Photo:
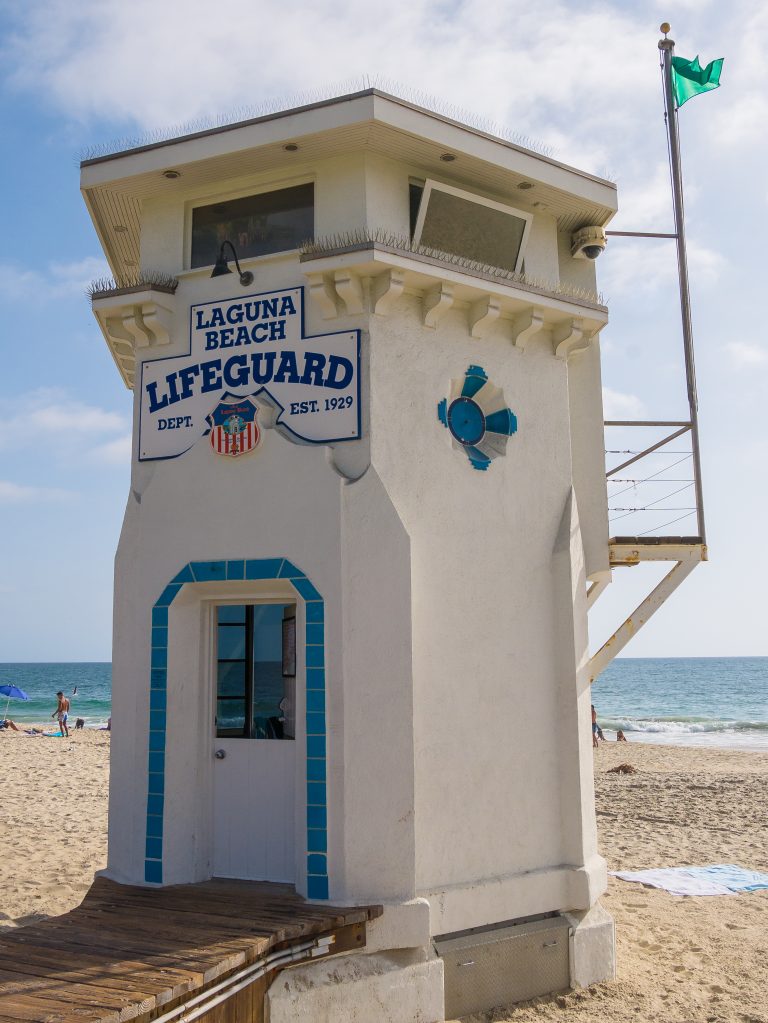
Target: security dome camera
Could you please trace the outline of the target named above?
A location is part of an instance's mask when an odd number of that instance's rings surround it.
[[[596,260],[605,248],[607,241],[604,229],[599,226],[588,226],[582,228],[572,235],[571,254],[573,258]]]

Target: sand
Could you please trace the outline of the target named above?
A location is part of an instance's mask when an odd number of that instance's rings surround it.
[[[109,733],[86,729],[71,733],[72,738],[35,738],[4,730],[0,732],[0,860],[2,867],[0,914],[0,930],[29,923],[68,911],[79,903],[90,886],[95,871],[106,866],[106,831],[109,771]]]
[[[466,1023],[552,1021],[657,1021],[661,1023],[768,1023],[768,892],[709,898],[682,898],[612,878],[602,902],[615,918],[617,929],[618,976],[614,982],[468,1018]],[[616,743],[602,744],[595,758],[596,799],[600,847],[612,870],[729,862],[768,872],[768,754]],[[0,767],[4,781],[0,809],[0,861],[3,865],[1,931],[74,908],[88,889],[94,871],[105,865],[109,734],[84,730],[67,739],[36,739],[0,732]],[[607,768],[626,761],[638,768],[635,775],[608,775]]]

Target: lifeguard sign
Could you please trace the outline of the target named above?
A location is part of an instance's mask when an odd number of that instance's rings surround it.
[[[359,330],[305,337],[302,287],[191,306],[190,315],[190,354],[145,362],[142,369],[139,456],[142,461],[171,458],[182,454],[210,429],[209,416],[225,395],[237,398],[260,395],[278,410],[275,426],[296,442],[323,444],[360,438]]]

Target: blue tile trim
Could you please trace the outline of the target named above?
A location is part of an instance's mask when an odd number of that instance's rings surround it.
[[[325,673],[324,669],[315,669],[309,668],[306,672],[308,690],[325,690]]]
[[[257,560],[246,560],[245,565],[245,579],[251,580],[277,578],[283,563],[284,559],[261,559]]]
[[[160,731],[165,732],[166,728],[166,709],[150,709],[150,732]]]
[[[161,884],[162,882],[162,861],[147,859],[145,862],[145,882]]]
[[[320,668],[324,667],[324,646],[307,646],[306,651],[306,668]]]
[[[165,731],[151,732],[149,734],[149,752],[165,752]]]
[[[162,858],[162,839],[149,837],[146,839],[145,850],[146,859],[156,859],[158,860]]]
[[[306,626],[306,645],[324,644],[324,625],[317,623],[313,623]]]
[[[207,561],[205,562],[191,562],[189,566],[197,582],[214,581],[224,580],[226,577],[226,562],[222,561]]]
[[[167,647],[163,646],[164,647],[153,648],[151,652],[151,668],[167,668]]]
[[[307,758],[326,757],[326,738],[322,735],[307,736]]]
[[[150,672],[150,685],[152,690],[165,690],[167,686],[167,668],[152,668]]]
[[[167,627],[161,627],[153,626],[152,631],[151,643],[152,647],[167,647],[168,631]]]
[[[306,716],[306,735],[325,735],[325,717],[324,713],[308,713]]]
[[[329,896],[327,854],[325,673],[324,668],[324,602],[319,592],[296,565],[284,558],[222,561],[196,561],[184,566],[163,591],[152,609],[152,632],[150,686],[150,717],[145,865],[145,882],[155,884],[163,883],[163,852],[165,745],[166,740],[168,609],[184,584],[196,581],[287,578],[305,602],[306,632],[305,638],[306,692],[307,860],[307,890],[309,899],[327,900]]]
[[[161,607],[155,606],[152,611],[152,626],[158,626],[167,627],[168,623],[168,609],[166,605]]]
[[[147,806],[147,814],[162,816],[164,807],[164,795],[157,793],[151,794],[148,795]]]
[[[327,829],[327,812],[326,807],[320,806],[307,806],[307,821],[309,829],[318,828]]]
[[[320,806],[325,807],[327,799],[326,783],[321,782],[307,781],[307,806]]]
[[[305,573],[304,573],[289,561],[285,559],[279,573],[279,578],[306,578]]]
[[[320,854],[312,853],[307,855],[307,871],[309,874],[322,875],[327,875],[327,856]]]
[[[164,774],[160,773],[150,773],[148,783],[148,795],[157,794],[164,794]]]
[[[320,594],[314,586],[305,578],[294,578],[292,581],[294,587],[305,600],[310,601],[316,601],[322,599]]]
[[[194,577],[190,565],[188,565],[171,580],[172,583],[178,583],[195,582]]]
[[[329,887],[327,875],[309,875],[307,881],[308,899],[325,900],[329,900]]]
[[[308,601],[305,606],[306,619],[307,623],[320,623],[324,622],[324,603],[321,599],[317,601]]]
[[[325,707],[325,691],[322,689],[308,689],[306,695],[306,708],[308,712],[313,712],[324,713]]]
[[[162,838],[163,830],[163,819],[162,815],[151,815],[147,814],[147,829],[146,833],[147,837],[153,837]]]
[[[156,602],[155,607],[169,606],[172,603],[181,588],[181,584],[170,584],[165,589]]]
[[[327,833],[326,829],[320,828],[310,828],[308,831],[308,852],[327,852]]]
[[[167,706],[167,689],[151,688],[150,691],[150,712],[158,710],[166,710]]]

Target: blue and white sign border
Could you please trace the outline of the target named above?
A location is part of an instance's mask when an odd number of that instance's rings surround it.
[[[167,455],[142,456],[142,404],[145,385],[144,376],[146,367],[162,362],[168,365],[191,357],[193,328],[192,319],[192,310],[208,305],[223,305],[243,299],[260,299],[266,296],[278,296],[299,291],[301,307],[299,311],[301,340],[310,341],[315,338],[331,337],[339,335],[355,335],[355,376],[356,434],[314,440],[300,436],[285,423],[276,422],[275,429],[294,443],[321,446],[360,439],[362,435],[361,384],[361,329],[352,329],[326,332],[322,334],[307,335],[305,309],[306,290],[304,284],[291,287],[274,289],[246,296],[236,295],[189,305],[188,347],[186,352],[160,359],[146,359],[142,361],[139,403],[139,420],[137,461],[142,462],[152,462],[169,460],[183,456],[203,437],[208,437],[210,427],[198,436],[182,451]],[[231,397],[257,397],[263,394],[278,411],[278,418],[285,408],[269,390],[269,385],[261,385],[245,394]],[[220,397],[209,411],[216,407]]]

